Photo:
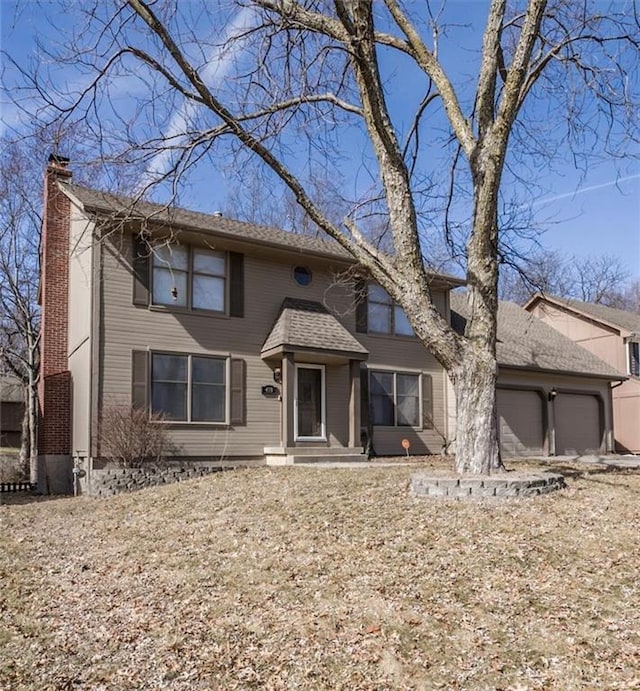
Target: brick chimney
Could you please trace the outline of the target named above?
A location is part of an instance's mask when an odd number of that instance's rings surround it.
[[[51,153],[48,160],[44,182],[44,197],[41,251],[40,299],[41,311],[40,368],[39,397],[40,414],[38,455],[67,455],[71,453],[71,380],[68,364],[69,239],[70,227],[70,200],[59,188],[58,182],[69,180],[73,174],[67,168],[69,159]]]

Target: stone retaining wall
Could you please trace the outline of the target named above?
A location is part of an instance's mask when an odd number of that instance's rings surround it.
[[[196,467],[177,466],[122,469],[118,468],[94,469],[88,478],[84,488],[83,494],[95,497],[113,496],[125,492],[131,492],[154,486],[173,483],[204,476],[227,469],[221,466],[208,466],[200,465]]]
[[[546,494],[565,487],[564,477],[560,474],[545,472],[534,472],[524,474],[520,473],[514,474],[507,473],[493,476],[439,476],[420,473],[414,474],[411,479],[411,493],[415,496],[461,499],[503,498],[528,497]]]

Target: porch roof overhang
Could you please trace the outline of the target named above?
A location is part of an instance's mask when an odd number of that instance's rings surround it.
[[[264,343],[260,353],[263,360],[281,357],[285,353],[303,354],[306,361],[329,362],[333,361],[366,360],[368,356],[368,350],[319,302],[290,298],[285,298],[281,306],[280,313]]]

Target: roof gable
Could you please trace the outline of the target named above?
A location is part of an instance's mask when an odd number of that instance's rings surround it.
[[[321,352],[326,351],[349,354],[360,359],[365,359],[369,351],[319,302],[290,298],[284,298],[280,312],[262,348],[262,356],[266,357],[275,351],[303,349]]]
[[[573,312],[577,315],[592,321],[596,321],[604,325],[626,333],[622,335],[640,334],[640,314],[593,303],[584,302],[567,298],[563,298],[541,294],[536,294],[523,306],[528,310],[540,302],[545,302]]]
[[[561,373],[581,374],[619,380],[626,378],[596,356],[580,346],[515,303],[507,302],[500,302],[498,312],[497,337],[497,358],[499,366],[554,371]],[[464,330],[468,309],[465,293],[451,293],[452,324],[460,333]]]

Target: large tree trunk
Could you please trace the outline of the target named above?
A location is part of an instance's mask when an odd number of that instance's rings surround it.
[[[495,360],[489,353],[484,356],[472,356],[473,362],[468,362],[451,377],[456,397],[457,411],[455,464],[457,473],[491,474],[493,472],[504,470],[500,456],[497,434],[496,415],[496,397],[495,390],[497,374],[497,366]]]

